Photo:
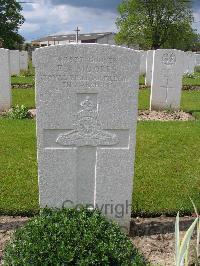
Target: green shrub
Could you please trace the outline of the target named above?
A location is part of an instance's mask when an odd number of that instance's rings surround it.
[[[4,258],[4,266],[12,265],[14,266],[41,265],[80,265],[84,266],[91,265],[139,265],[146,265],[131,244],[126,235],[121,232],[119,227],[116,223],[106,220],[97,210],[91,211],[83,208],[79,210],[73,209],[64,209],[60,210],[44,209],[39,216],[32,219],[23,227],[16,231],[13,238],[6,248]]]
[[[20,105],[17,105],[13,107],[8,111],[9,112],[5,115],[9,118],[14,119],[22,119],[29,118],[30,116],[29,112],[27,107],[23,105],[19,106]]]

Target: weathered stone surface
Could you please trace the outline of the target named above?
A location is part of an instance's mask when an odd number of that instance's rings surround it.
[[[146,65],[146,70],[145,85],[147,86],[151,86],[152,74],[153,58],[153,54],[154,50],[149,50],[148,52],[147,50]]]
[[[11,83],[10,77],[9,58],[9,50],[4,49],[0,49],[0,111],[4,111],[9,109],[11,105]]]
[[[147,51],[143,51],[141,50],[139,51],[140,53],[140,75],[142,75],[146,74],[146,65],[147,55]]]
[[[182,83],[182,79],[184,64],[184,52],[173,49],[161,49],[154,51],[153,60],[153,67],[152,80],[150,102],[150,110],[162,110],[167,109],[178,110],[180,106],[181,93]]]
[[[11,75],[19,75],[20,71],[20,66],[19,51],[17,50],[10,50],[10,71]]]
[[[34,55],[34,63],[36,67],[36,88],[37,122],[40,206],[43,207],[47,205],[56,207],[67,206],[73,206],[80,203],[85,205],[89,204],[100,209],[104,214],[116,220],[128,230],[131,210],[133,180],[133,168],[135,144],[135,134],[137,115],[137,101],[139,70],[139,54],[131,49],[108,45],[88,44],[72,44],[63,46],[54,46],[37,49]]]
[[[20,51],[20,70],[26,70],[24,71],[28,70],[28,52],[26,51]]]

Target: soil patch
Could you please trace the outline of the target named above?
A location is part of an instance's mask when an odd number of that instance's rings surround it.
[[[187,113],[183,111],[175,111],[171,112],[167,111],[155,111],[145,110],[143,111],[139,110],[138,115],[138,121],[182,121],[195,120],[195,118],[189,113]]]

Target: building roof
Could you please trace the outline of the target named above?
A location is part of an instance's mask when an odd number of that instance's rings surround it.
[[[55,41],[73,40],[76,40],[76,34],[63,34],[61,35],[52,35],[48,36],[35,40],[31,41],[34,42],[38,42]],[[96,40],[105,36],[112,34],[115,34],[112,32],[101,32],[99,33],[91,33],[79,34],[79,40]]]

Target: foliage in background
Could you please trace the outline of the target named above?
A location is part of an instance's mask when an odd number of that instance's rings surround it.
[[[123,0],[118,9],[120,15],[117,19],[116,23],[119,30],[116,36],[116,42],[119,44],[126,44],[130,46],[135,44],[139,44],[140,48],[146,49],[171,48],[177,48],[185,50],[191,49],[197,36],[195,32],[192,28],[192,23],[193,19],[192,12],[192,1],[175,0],[127,0]]]
[[[200,236],[200,218],[196,207],[192,200],[191,200],[195,211],[196,217],[195,219],[187,231],[181,242],[180,238],[179,221],[179,213],[177,214],[175,226],[175,262],[176,266],[188,266],[191,262],[190,255],[189,251],[190,251],[191,242],[192,238],[195,228],[196,228],[197,232],[197,237],[196,246],[193,246],[194,256],[195,263],[191,264],[196,266],[200,265],[199,256],[199,248],[200,242],[199,244]]]
[[[32,265],[95,265],[142,266],[145,264],[128,238],[121,231],[119,227],[116,223],[109,221],[96,210],[92,212],[84,208],[79,210],[73,209],[64,209],[58,210],[48,209],[44,209],[39,216],[34,218],[23,227],[17,230],[11,242],[6,246],[4,261],[4,266],[17,265],[23,266]]]
[[[14,106],[8,111],[6,115],[8,118],[15,119],[25,119],[30,117],[30,115],[28,111],[28,108],[26,106],[22,105],[21,106],[17,105],[15,106]]]
[[[19,28],[24,22],[24,18],[21,13],[22,9],[21,4],[14,0],[0,0],[0,34],[1,44],[4,48],[13,49],[18,49],[20,45],[24,42],[24,38],[18,33]]]

